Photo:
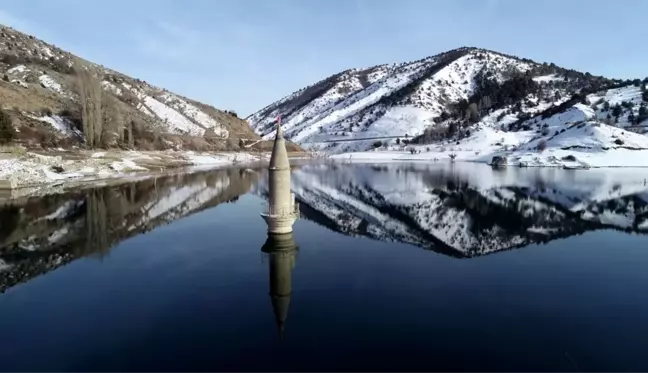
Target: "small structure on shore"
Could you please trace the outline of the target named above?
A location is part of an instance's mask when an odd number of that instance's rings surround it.
[[[280,121],[277,117],[277,129],[272,153],[269,166],[269,199],[268,203],[264,205],[264,209],[261,215],[268,225],[268,234],[286,234],[292,232],[292,226],[294,222],[299,216],[299,211],[298,206],[295,202],[294,195],[291,191],[291,170],[288,157]]]

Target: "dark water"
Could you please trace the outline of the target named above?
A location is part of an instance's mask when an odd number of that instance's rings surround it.
[[[580,171],[517,169],[495,171],[479,165],[307,165],[294,169],[293,188],[302,211],[291,238],[281,242],[268,240],[265,224],[259,215],[266,188],[263,170],[221,170],[1,203],[0,212],[0,370],[472,370],[629,371],[648,370],[648,235],[648,191],[641,170]]]

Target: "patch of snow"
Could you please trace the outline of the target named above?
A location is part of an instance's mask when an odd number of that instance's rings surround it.
[[[194,121],[206,129],[212,129],[216,135],[227,138],[229,134],[227,130],[223,128],[222,124],[198,108],[175,95],[166,92],[161,98],[165,103],[174,109],[178,110],[178,111]]]
[[[116,161],[112,163],[111,164],[111,168],[117,171],[130,171],[143,170],[147,170],[147,169],[143,167],[138,165],[131,160],[126,158],[125,158],[120,162],[121,161]]]
[[[112,83],[108,81],[102,81],[101,83],[104,89],[105,89],[111,92],[116,95],[120,96],[122,95],[122,91],[121,88],[118,87]]]
[[[63,238],[69,233],[69,230],[67,226],[60,229],[59,229],[52,233],[48,240],[50,244],[56,243],[62,239]]]
[[[564,80],[564,78],[556,74],[549,74],[551,75],[540,76],[534,77],[533,80],[540,83],[543,83],[555,81],[560,81]]]
[[[5,271],[9,269],[14,265],[8,263],[2,259],[0,259],[0,272]]]
[[[52,57],[56,56],[54,54],[49,47],[46,46],[42,46],[41,49],[42,53],[46,55],[48,57]]]
[[[11,82],[11,83],[16,84],[23,88],[29,88],[29,85],[23,81],[21,80],[16,79],[12,79]]]
[[[195,136],[203,136],[205,131],[204,129],[195,124],[178,112],[161,102],[149,96],[141,94],[139,98],[155,115],[164,121],[170,131],[178,133],[183,133]]]
[[[69,212],[77,206],[77,202],[73,201],[68,201],[63,204],[55,211],[52,213],[42,217],[38,219],[38,221],[43,220],[53,220],[58,219],[65,218]]]
[[[44,74],[39,77],[39,81],[41,85],[41,86],[54,92],[60,94],[65,94],[65,93],[61,85],[49,75]]]
[[[8,70],[7,71],[8,74],[11,74],[22,73],[30,71],[25,65],[18,65],[14,67],[13,67]]]
[[[83,137],[82,132],[72,126],[72,125],[66,118],[55,115],[51,116],[47,116],[39,117],[28,115],[30,118],[44,122],[50,124],[54,129],[63,134],[67,136],[72,136]]]

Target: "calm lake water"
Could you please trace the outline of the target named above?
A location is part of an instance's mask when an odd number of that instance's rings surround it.
[[[279,242],[268,237],[260,212],[267,188],[264,170],[230,169],[175,176],[0,203],[0,370],[257,370],[470,370],[631,371],[648,370],[648,215],[648,170],[604,170],[512,169],[494,171],[484,165],[452,164],[333,165],[313,164],[293,167],[293,188],[303,216],[294,224],[294,235]]]

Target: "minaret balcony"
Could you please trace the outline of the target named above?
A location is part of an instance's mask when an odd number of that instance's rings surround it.
[[[293,202],[291,206],[273,206],[267,202],[263,202],[262,205],[262,215],[273,217],[298,217],[300,213],[299,204]]]

